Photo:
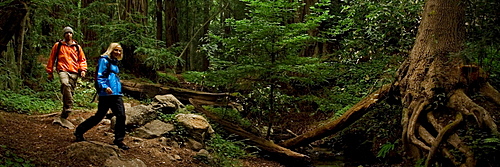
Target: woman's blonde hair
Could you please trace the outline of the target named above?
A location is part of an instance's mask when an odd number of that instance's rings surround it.
[[[119,46],[121,47],[122,46],[118,43],[111,43],[107,49],[106,52],[103,53],[102,56],[106,55],[111,56],[111,54],[116,47]],[[116,57],[118,60],[122,60],[123,58],[123,50],[120,55]]]

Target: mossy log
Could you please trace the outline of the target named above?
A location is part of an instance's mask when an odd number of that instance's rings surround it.
[[[193,90],[174,87],[169,87],[159,84],[145,83],[141,83],[129,80],[121,80],[123,92],[126,94],[138,99],[151,98],[157,95],[172,94],[181,101],[185,102],[189,101],[190,98],[203,100],[215,102],[221,102],[231,94],[227,93],[213,93],[197,91]]]

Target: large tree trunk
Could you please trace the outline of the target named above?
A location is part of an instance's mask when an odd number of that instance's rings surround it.
[[[166,41],[167,47],[170,47],[176,43],[179,42],[179,37],[177,15],[177,9],[176,5],[175,0],[165,0],[165,23]]]
[[[464,47],[465,31],[465,3],[460,0],[428,0],[425,6],[421,23],[415,44],[410,55],[398,71],[398,78],[391,87],[390,94],[394,94],[401,102],[403,106],[403,115],[402,122],[403,130],[402,139],[404,148],[407,155],[416,159],[426,158],[426,166],[433,165],[436,156],[449,160],[447,164],[451,163],[457,166],[476,166],[476,158],[471,150],[457,133],[457,129],[468,130],[463,124],[464,121],[466,125],[475,124],[479,127],[487,127],[493,135],[499,136],[498,128],[488,110],[473,101],[469,96],[480,94],[488,99],[498,107],[500,103],[500,93],[487,82],[487,76],[478,66],[465,64],[461,55]],[[353,119],[362,116],[373,103],[364,103],[368,99],[363,99],[340,118],[317,129],[281,143],[282,146],[289,147],[304,145],[332,134],[351,124]],[[448,150],[458,150],[458,153],[452,153]],[[454,158],[458,155],[464,158]],[[379,95],[375,93],[370,96]]]
[[[161,0],[156,0],[156,30],[157,28],[156,35],[156,39],[161,41],[162,40],[163,40],[163,7],[163,1]]]
[[[466,116],[474,117],[479,126],[486,125],[494,134],[498,134],[497,128],[488,111],[471,100],[468,93],[472,90],[479,90],[498,104],[499,93],[486,82],[486,75],[477,67],[473,65],[466,65],[460,55],[464,47],[465,29],[465,2],[458,0],[428,0],[425,6],[423,16],[415,44],[409,58],[405,62],[399,69],[398,80],[393,87],[399,90],[400,98],[404,108],[402,121],[403,129],[402,140],[407,154],[412,157],[417,158],[427,157],[426,166],[433,164],[433,158],[438,153],[449,159],[456,165],[475,166],[476,161],[472,151],[468,147],[459,137],[455,131]],[[454,148],[462,152],[465,157],[465,161],[458,161],[447,151]],[[449,144],[441,144],[445,141]]]
[[[3,51],[4,53],[7,49],[7,44],[11,41],[13,36],[17,33],[18,33],[24,23],[25,22],[20,21],[20,19],[24,20],[28,11],[28,8],[25,2],[18,0],[16,0],[1,8],[0,9],[0,14],[2,17],[0,20],[0,28],[1,32],[0,37],[0,55],[4,56],[3,55]]]

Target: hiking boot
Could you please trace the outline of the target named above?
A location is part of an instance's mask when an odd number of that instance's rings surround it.
[[[72,111],[68,110],[66,110],[62,112],[60,117],[66,119],[67,119]]]
[[[123,150],[127,150],[131,148],[129,147],[122,142],[114,142],[114,145],[119,146],[117,147]]]
[[[76,133],[74,133],[75,138],[75,142],[78,142],[85,141],[85,138],[83,137],[84,136]]]

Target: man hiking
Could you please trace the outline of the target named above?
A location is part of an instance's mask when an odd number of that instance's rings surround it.
[[[63,97],[63,108],[61,113],[60,118],[66,119],[72,111],[71,110],[73,106],[73,93],[76,86],[77,81],[78,77],[84,77],[87,69],[86,57],[82,49],[73,38],[74,32],[71,27],[65,27],[63,30],[64,40],[58,41],[53,45],[49,60],[46,67],[46,71],[48,74],[48,79],[53,80],[54,65],[59,75],[60,79],[61,86],[61,90]]]

